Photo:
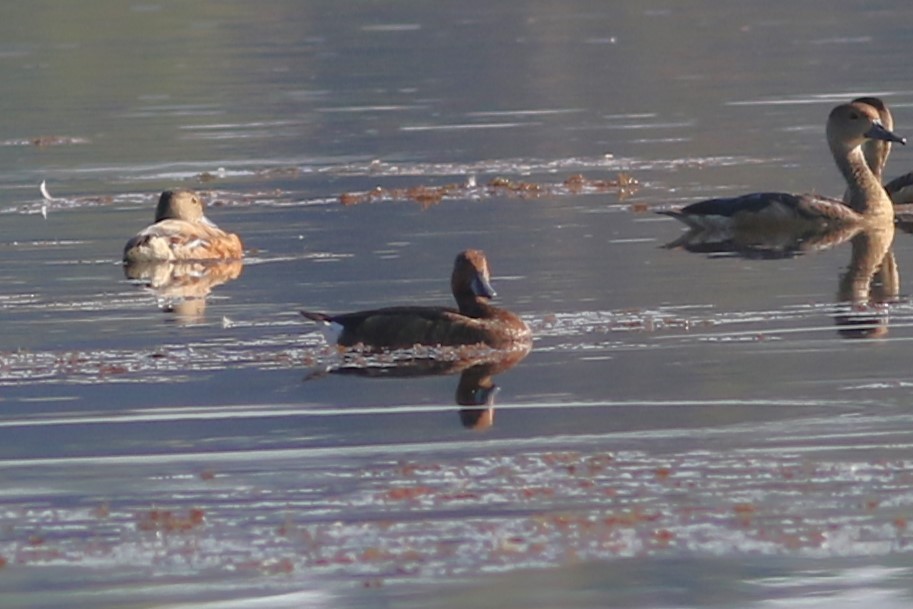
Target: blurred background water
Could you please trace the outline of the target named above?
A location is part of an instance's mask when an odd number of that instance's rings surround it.
[[[842,283],[861,246],[847,242],[787,251],[696,252],[662,246],[682,236],[680,225],[651,211],[710,197],[765,190],[842,194],[843,188],[823,139],[824,120],[831,106],[862,94],[882,96],[894,110],[897,133],[911,137],[913,91],[907,85],[910,7],[903,2],[635,3],[353,3],[273,1],[10,3],[0,7],[0,61],[5,109],[0,136],[0,587],[4,607],[416,606],[653,607],[909,605],[910,432],[908,350],[913,310],[903,282],[913,242],[902,230],[893,239],[894,278],[875,277],[872,298],[848,302]],[[433,376],[390,368],[388,360],[339,356],[297,309],[343,311],[398,303],[449,303],[448,278],[454,255],[469,246],[486,250],[501,304],[527,319],[537,339],[523,361]],[[243,237],[248,253],[243,268],[200,287],[209,296],[185,302],[128,281],[119,262],[124,241],[151,221],[158,192],[173,187],[197,188],[210,203],[209,218]],[[498,387],[482,410],[467,409],[466,396],[489,381]],[[886,175],[909,171],[909,152],[895,150]],[[335,374],[339,369],[368,363],[373,375]]]

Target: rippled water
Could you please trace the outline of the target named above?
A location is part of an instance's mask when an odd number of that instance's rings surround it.
[[[565,607],[908,606],[912,595],[908,559],[912,451],[908,344],[913,335],[913,307],[903,281],[913,243],[906,232],[752,242],[687,241],[679,224],[651,212],[706,197],[764,190],[843,192],[823,141],[823,117],[832,105],[861,94],[881,95],[892,105],[899,134],[906,135],[913,95],[896,77],[906,73],[908,8],[902,3],[741,3],[723,12],[714,3],[613,6],[586,2],[526,6],[223,2],[67,5],[47,1],[0,7],[0,65],[8,108],[0,143],[0,471],[0,589],[4,607],[481,606]],[[395,304],[447,302],[452,257],[469,246],[487,251],[500,304],[522,315],[537,337],[529,354],[435,349],[376,355],[336,352],[297,309],[337,311]],[[212,220],[241,234],[249,253],[242,267],[176,268],[126,276],[119,260],[124,241],[151,220],[156,193],[177,185],[203,191]],[[911,169],[907,150],[892,154],[889,177]]]

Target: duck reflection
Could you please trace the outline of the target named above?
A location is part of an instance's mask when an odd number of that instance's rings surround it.
[[[692,228],[676,239],[664,245],[666,249],[683,249],[692,253],[713,254],[732,254],[751,259],[776,259],[791,258],[804,254],[827,250],[850,240],[864,228],[861,224],[829,228],[787,225],[754,229],[742,227],[712,229]]]
[[[900,290],[899,270],[891,247],[895,231],[893,224],[878,228],[870,228],[860,232],[851,239],[852,255],[848,265],[840,277],[837,297],[839,302],[848,304],[848,312],[835,316],[839,334],[846,338],[875,338],[885,336],[888,332],[888,311],[886,305],[898,298]]]
[[[124,276],[133,283],[141,286],[154,295],[159,306],[164,311],[173,313],[180,322],[192,322],[202,320],[206,307],[206,300],[213,288],[238,278],[242,272],[243,264],[240,260],[220,262],[135,262],[124,264]]]
[[[490,428],[494,422],[495,398],[499,389],[493,377],[512,368],[525,358],[531,350],[531,344],[525,344],[509,350],[487,350],[480,352],[473,348],[461,349],[456,359],[410,359],[380,364],[373,356],[355,357],[355,353],[347,353],[342,364],[327,370],[329,374],[350,375],[372,378],[393,378],[397,379],[460,374],[455,393],[455,401],[459,408],[459,419],[463,427],[477,431]],[[310,380],[324,374],[308,375],[305,380]]]
[[[847,312],[835,316],[839,334],[847,338],[873,338],[886,335],[888,330],[887,304],[897,299],[900,291],[899,270],[891,248],[895,232],[894,224],[887,222],[861,226],[839,227],[829,230],[791,230],[787,228],[774,231],[768,230],[711,231],[693,230],[663,247],[680,248],[693,253],[711,254],[732,254],[751,259],[782,259],[829,249],[850,241],[852,250],[849,263],[839,277],[837,302],[847,304]]]

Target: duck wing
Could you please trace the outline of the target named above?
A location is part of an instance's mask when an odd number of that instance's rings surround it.
[[[175,219],[167,219],[148,226],[127,242],[124,252],[125,259],[129,261],[173,260],[182,261],[222,259],[237,259],[243,257],[243,247],[238,236],[221,230],[214,226]]]
[[[376,348],[407,348],[416,345],[466,345],[490,342],[489,321],[469,317],[452,308],[419,306],[398,306],[379,309],[334,315],[302,311],[301,314],[307,318],[334,326],[338,333],[338,344],[345,346],[363,345]]]
[[[704,230],[737,227],[754,227],[787,226],[792,224],[833,225],[855,223],[861,220],[862,216],[837,199],[810,194],[796,194],[776,192],[760,192],[735,197],[711,199],[691,204],[678,210],[668,210],[657,212],[673,217],[694,229]]]
[[[913,203],[913,172],[909,172],[894,179],[887,183],[884,187],[890,197],[895,205],[907,205]]]

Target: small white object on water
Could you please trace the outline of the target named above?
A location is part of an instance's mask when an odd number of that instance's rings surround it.
[[[225,328],[229,328],[233,326],[234,324],[235,323],[226,316],[222,316],[222,327]]]
[[[51,201],[54,199],[49,193],[46,186],[46,181],[44,180],[40,183],[39,189],[43,197],[47,201]]]
[[[465,186],[470,189],[475,188],[477,185],[477,179],[475,175],[469,175],[466,179]]]
[[[40,183],[39,189],[45,201],[52,201],[53,199],[49,193],[46,186],[46,181],[44,180]],[[42,216],[45,220],[47,219],[48,209],[47,205],[43,203],[40,208],[40,212]]]

